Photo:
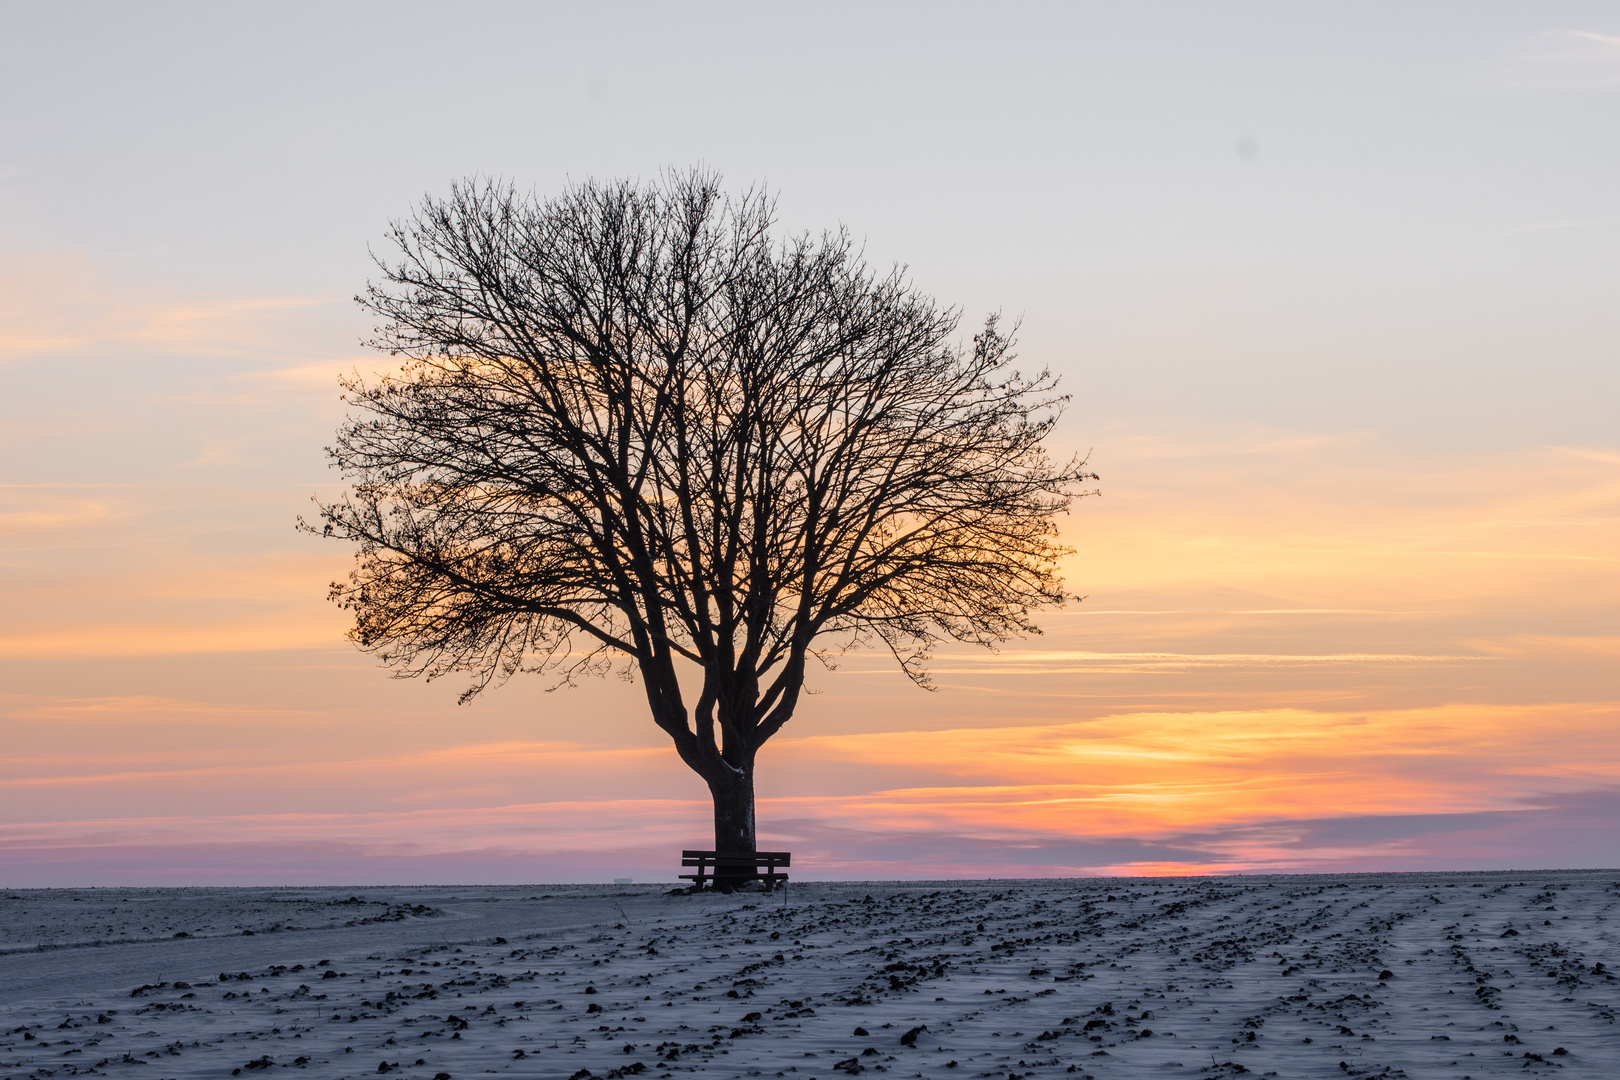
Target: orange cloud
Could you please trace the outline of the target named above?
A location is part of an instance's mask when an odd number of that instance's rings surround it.
[[[1505,809],[1534,796],[1620,782],[1620,750],[1612,739],[1620,709],[1613,703],[1526,707],[1461,705],[1356,715],[1288,710],[1257,712],[1128,714],[1080,724],[816,737],[792,740],[774,751],[769,767],[812,769],[854,764],[929,772],[972,782],[886,791],[846,799],[852,819],[967,829],[1004,828],[1077,836],[1108,835],[1156,836],[1191,828],[1259,820],[1377,814],[1452,813]]]
[[[278,352],[291,315],[343,303],[343,297],[210,297],[166,295],[154,288],[115,282],[105,270],[84,257],[54,251],[12,255],[0,260],[0,362],[36,357],[88,352],[125,356],[159,350],[172,354],[201,354],[221,356],[258,356]]]
[[[1269,607],[1395,611],[1468,610],[1509,599],[1534,605],[1609,602],[1619,597],[1616,509],[1620,507],[1620,470],[1609,462],[1545,451],[1513,463],[1475,461],[1418,480],[1402,474],[1402,464],[1392,461],[1334,483],[1329,462],[1299,462],[1290,476],[1226,475],[1205,490],[1190,490],[1162,471],[1148,473],[1121,466],[1118,484],[1074,523],[1075,541],[1081,550],[1066,569],[1076,587],[1093,595],[1176,595],[1184,601],[1223,590],[1286,601]],[[1478,490],[1488,476],[1493,490]]]
[[[992,853],[971,860],[981,872],[1012,871],[1042,849],[1069,850],[1066,861],[1044,863],[1077,872],[1299,867],[1399,856],[1423,838],[1354,833],[1327,843],[1311,839],[1333,821],[1509,817],[1589,791],[1620,790],[1620,754],[1612,738],[1620,703],[1525,707],[1463,705],[1359,714],[1305,711],[1124,714],[1085,723],[805,737],[775,743],[761,761],[762,835],[802,844],[821,873],[874,871],[865,850],[912,850],[907,873],[949,869],[931,850],[955,845]],[[535,852],[568,849],[581,827],[602,836],[609,849],[654,850],[676,832],[684,845],[701,842],[708,809],[698,788],[667,747],[613,748],[565,742],[509,741],[366,755],[293,745],[276,759],[249,765],[226,747],[179,754],[18,756],[10,760],[0,796],[83,806],[150,788],[191,793],[193,814],[174,816],[148,836],[145,825],[42,824],[15,833],[16,843],[40,830],[137,832],[150,843],[179,829],[175,843],[224,839],[359,843],[369,851],[426,853],[507,844]],[[206,812],[226,792],[234,803],[327,806],[320,812],[219,815]],[[829,790],[856,769],[875,782],[849,794],[772,795],[790,775],[803,788]],[[1183,858],[1085,859],[1123,846],[1142,852],[1181,850]],[[107,703],[109,710],[161,707],[155,702]],[[911,784],[882,786],[882,779],[916,777]]]

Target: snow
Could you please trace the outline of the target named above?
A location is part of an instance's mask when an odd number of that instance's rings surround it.
[[[322,1077],[679,1077],[690,1074],[836,1080],[863,1072],[909,1077],[1382,1076],[1620,1075],[1620,1034],[1615,1025],[1620,872],[1604,872],[793,884],[784,894],[668,895],[662,886],[26,890],[0,899],[0,1076],[254,1077],[300,1071]]]

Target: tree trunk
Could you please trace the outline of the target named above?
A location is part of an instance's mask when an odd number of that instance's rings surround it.
[[[753,766],[750,761],[737,771],[727,769],[724,774],[709,781],[714,807],[715,851],[752,854],[756,849]],[[728,892],[750,878],[747,874],[726,873],[717,869],[715,883],[717,889]]]

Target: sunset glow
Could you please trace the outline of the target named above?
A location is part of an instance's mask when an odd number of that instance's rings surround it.
[[[358,56],[333,108],[313,89],[276,99],[217,72],[233,96],[267,109],[296,179],[192,88],[155,82],[112,110],[176,108],[187,131],[218,131],[233,151],[136,152],[116,208],[98,209],[107,180],[66,135],[92,107],[64,90],[48,132],[7,120],[0,296],[0,735],[0,884],[673,879],[677,848],[708,843],[708,795],[651,722],[640,684],[610,676],[567,689],[521,675],[458,707],[462,682],[396,681],[344,638],[350,620],[325,598],[354,553],[293,529],[339,483],[321,452],[344,415],[339,377],[397,370],[397,360],[360,347],[372,327],[347,299],[367,280],[366,249],[411,200],[475,169],[556,190],[571,176],[651,175],[669,163],[714,161],[737,187],[768,177],[791,230],[849,225],[877,266],[897,261],[943,303],[1021,315],[1020,363],[1057,370],[1074,397],[1053,451],[1087,456],[1103,488],[1062,519],[1065,582],[1081,598],[1035,616],[1045,633],[988,652],[945,643],[930,662],[934,689],[912,686],[881,650],[829,654],[792,722],[760,755],[761,843],[792,848],[800,877],[1020,876],[1617,865],[1620,852],[1620,436],[1616,424],[1613,114],[1620,72],[1609,26],[1569,31],[1527,9],[1473,30],[1465,48],[1437,15],[1414,27],[1355,22],[1340,46],[1386,84],[1347,100],[1335,51],[1313,75],[1298,51],[1323,38],[1305,16],[1256,36],[1210,21],[1193,50],[1130,20],[1098,30],[1043,15],[1090,62],[998,30],[972,102],[885,16],[873,30],[897,60],[857,66],[924,112],[916,149],[870,117],[831,133],[825,116],[869,117],[862,101],[772,88],[773,123],[689,119],[647,85],[585,93],[619,57],[566,52],[555,73],[499,74],[516,101],[575,101],[581,112],[512,149],[503,131],[482,128],[422,163],[353,149],[338,116],[391,71]],[[115,85],[63,51],[65,27],[41,13],[26,32],[50,57],[23,63],[43,85]],[[982,108],[1008,119],[1009,161],[961,163],[961,141]],[[771,37],[800,62],[843,38],[798,39],[773,15]],[[634,38],[630,67],[669,72],[658,42]],[[807,162],[803,139],[835,145],[865,165]],[[210,199],[174,194],[180,167],[206,169]],[[754,109],[707,73],[691,91]],[[980,31],[953,20],[938,32],[958,51]],[[249,49],[243,64],[267,72],[281,61]],[[340,40],[369,41],[367,27],[344,23]],[[1255,88],[1223,72],[1270,71]],[[124,55],[98,36],[86,56]],[[1254,131],[1258,157],[1231,150]]]

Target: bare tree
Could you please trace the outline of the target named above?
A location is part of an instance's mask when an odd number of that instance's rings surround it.
[[[354,640],[404,676],[472,673],[467,697],[519,671],[551,672],[562,683],[610,669],[617,657],[644,688],[654,720],[713,794],[716,849],[755,851],[755,755],[796,711],[811,657],[880,642],[919,685],[931,647],[944,638],[987,645],[1033,631],[1031,609],[1062,600],[1054,519],[1092,476],[1081,459],[1054,465],[1041,446],[1065,400],[1047,371],[1028,378],[1010,369],[1010,340],[990,317],[969,348],[954,343],[958,315],[911,290],[899,269],[881,275],[865,266],[845,232],[773,240],[773,201],[756,191],[728,200],[714,176],[694,171],[653,184],[585,182],[546,202],[482,180],[457,185],[390,229],[394,252],[359,302],[384,321],[372,346],[407,359],[400,376],[344,382],[352,412],[328,454],[353,484],[342,500],[320,506],[320,532],[359,543],[356,569],[331,595],[355,614]]]

